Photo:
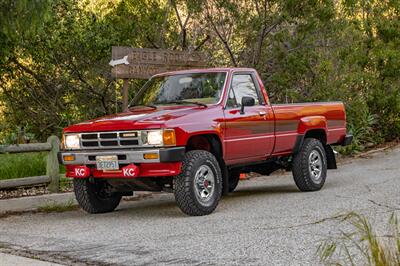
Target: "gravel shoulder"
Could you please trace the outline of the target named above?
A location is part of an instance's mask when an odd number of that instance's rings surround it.
[[[1,265],[4,266],[13,266],[22,265],[41,266],[59,266],[60,264],[53,263],[24,257],[14,255],[6,253],[1,253],[0,251],[0,257]]]
[[[0,250],[5,250],[9,253],[18,253],[68,265],[79,263],[83,265],[146,265],[151,264],[168,265],[195,264],[218,265],[226,264],[267,265],[321,265],[316,251],[321,242],[328,238],[338,236],[341,230],[346,230],[347,225],[341,222],[341,217],[353,211],[366,215],[378,230],[384,231],[386,223],[393,212],[400,217],[400,147],[369,155],[368,159],[347,160],[339,166],[339,170],[329,171],[325,186],[321,191],[308,193],[299,192],[289,174],[260,177],[240,182],[238,190],[222,200],[215,213],[201,217],[189,217],[182,214],[175,204],[173,195],[161,193],[139,201],[126,201],[114,213],[90,215],[79,210],[60,213],[42,213],[11,216],[0,219]]]

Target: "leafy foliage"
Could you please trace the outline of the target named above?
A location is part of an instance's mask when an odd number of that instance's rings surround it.
[[[257,68],[265,83],[272,102],[322,101],[343,100],[347,108],[349,130],[355,134],[355,143],[350,149],[361,150],[367,146],[400,137],[400,40],[399,1],[324,0],[320,1],[280,0],[265,1],[261,0],[244,1],[236,0],[98,0],[14,1],[0,0],[0,117],[1,127],[0,139],[9,139],[17,130],[32,134],[37,140],[44,140],[50,134],[59,134],[61,129],[68,124],[119,111],[121,98],[120,91],[122,84],[111,78],[108,63],[113,45],[184,50],[200,50],[206,53],[212,66],[240,66]],[[131,97],[144,82],[140,80],[131,80]]]

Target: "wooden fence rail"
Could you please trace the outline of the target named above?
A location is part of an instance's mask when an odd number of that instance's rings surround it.
[[[48,151],[47,159],[46,172],[46,176],[39,176],[20,178],[4,180],[0,180],[0,189],[15,188],[15,187],[30,186],[42,184],[48,184],[49,191],[54,192],[59,192],[59,187],[60,179],[59,164],[57,156],[60,146],[60,140],[55,136],[50,136],[45,143],[24,144],[16,145],[6,145],[0,146],[0,153],[18,153],[37,152]],[[30,162],[26,162],[27,164]]]

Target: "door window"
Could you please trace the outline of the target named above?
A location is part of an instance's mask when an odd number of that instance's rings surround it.
[[[251,97],[255,99],[255,105],[259,105],[259,97],[257,89],[250,74],[238,74],[233,76],[231,88],[228,96],[227,105],[229,107],[240,107],[242,99],[244,96]]]

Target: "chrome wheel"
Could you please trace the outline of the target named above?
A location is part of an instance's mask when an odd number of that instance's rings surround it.
[[[201,165],[203,166],[200,166],[195,175],[194,184],[196,197],[203,203],[207,203],[212,197],[213,194],[215,189],[215,177],[213,172],[210,167],[206,165]]]
[[[327,174],[327,159],[324,145],[318,139],[310,138],[306,138],[304,141],[302,146],[297,154],[295,154],[293,158],[292,169],[294,180],[298,188],[302,191],[316,191],[320,190],[323,186],[325,182]]]
[[[193,216],[199,216],[211,214],[216,208],[222,195],[222,174],[216,157],[210,152],[202,150],[193,150],[187,152],[182,163],[182,169],[180,174],[174,177],[173,181],[174,195],[179,208],[186,214]]]
[[[312,150],[309,156],[309,170],[312,180],[316,183],[320,183],[321,181],[321,177],[323,164],[321,154],[316,150]]]

